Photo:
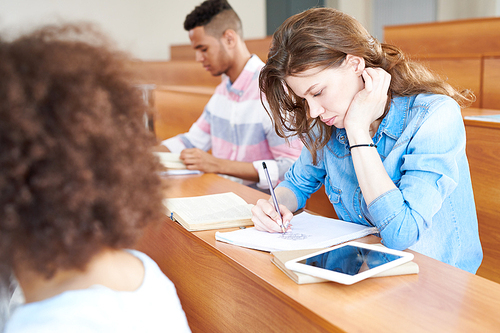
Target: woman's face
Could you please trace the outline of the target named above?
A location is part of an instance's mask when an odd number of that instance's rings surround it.
[[[351,103],[357,93],[364,88],[364,83],[361,75],[364,69],[364,62],[362,58],[348,55],[339,67],[323,69],[319,68],[313,68],[292,76],[285,77],[286,82],[296,95],[306,100],[309,107],[309,116],[313,118],[319,117],[325,124],[339,128],[344,128],[344,119]]]

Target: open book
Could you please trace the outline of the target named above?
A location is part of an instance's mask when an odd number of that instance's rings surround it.
[[[253,205],[249,204],[242,198],[232,192],[225,193],[191,197],[163,199],[163,203],[166,207],[167,215],[184,226],[187,230],[192,231],[214,229],[244,226],[253,225],[251,218],[252,216],[251,209]]]
[[[306,212],[302,212],[294,216],[291,222],[292,226],[292,230],[285,233],[270,233],[256,230],[255,228],[250,228],[228,232],[216,232],[216,240],[240,246],[269,252],[283,250],[294,250],[303,249],[324,248],[335,245],[371,234],[379,232],[376,228],[330,218],[310,214]]]
[[[307,249],[305,250],[279,251],[272,252],[273,258],[270,260],[291,279],[298,284],[304,284],[325,282],[329,282],[331,281],[317,277],[293,271],[285,267],[285,262],[322,250],[320,249]],[[419,266],[415,262],[411,261],[401,265],[374,275],[373,277],[393,276],[397,275],[416,274],[419,272]],[[376,244],[379,246],[384,246],[381,244]]]

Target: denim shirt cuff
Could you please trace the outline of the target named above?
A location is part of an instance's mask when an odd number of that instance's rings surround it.
[[[402,194],[399,189],[393,189],[381,195],[371,202],[368,208],[370,214],[373,220],[372,221],[380,232],[401,212],[401,202],[403,202]]]
[[[304,207],[306,203],[307,199],[303,194],[303,193],[296,188],[292,183],[286,180],[285,180],[278,184],[277,188],[280,187],[284,187],[290,189],[294,194],[297,200],[298,205],[297,209],[300,209]]]

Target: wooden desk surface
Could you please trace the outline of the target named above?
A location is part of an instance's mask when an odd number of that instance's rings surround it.
[[[477,272],[478,275],[500,283],[500,227],[498,222],[500,211],[500,154],[500,122],[492,121],[485,119],[470,119],[464,118],[467,138],[467,151],[479,225],[479,232],[484,254],[483,261]],[[463,116],[500,115],[500,110],[466,108],[462,112]]]
[[[270,262],[271,254],[239,247],[215,241],[215,231],[188,232],[178,224],[167,219],[157,228],[149,228],[136,248],[151,256],[165,273],[175,284],[190,325],[193,332],[335,332],[339,331],[410,332],[445,332],[498,331],[500,324],[500,285],[488,280],[416,253],[414,261],[421,267],[418,275],[372,278],[350,286],[341,285],[332,282],[306,285],[297,285]],[[255,203],[258,198],[269,198],[266,194],[211,174],[193,176],[178,176],[169,180],[168,197],[179,197],[218,193],[232,191],[243,197],[248,203]],[[379,242],[375,236],[364,237],[365,242]]]
[[[481,127],[496,128],[500,128],[500,123],[486,119],[481,120],[477,119],[469,119],[465,117],[484,116],[488,116],[492,115],[496,116],[500,115],[500,110],[493,109],[475,108],[466,108],[462,110],[462,115],[464,118],[464,123],[466,127],[466,131],[468,131],[470,127]]]

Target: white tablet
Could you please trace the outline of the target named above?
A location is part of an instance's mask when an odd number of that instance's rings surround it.
[[[324,249],[320,251],[288,261],[284,264],[288,269],[344,284],[349,285],[357,282],[389,269],[410,261],[414,258],[412,253],[389,249],[384,247],[352,241],[330,248]]]

